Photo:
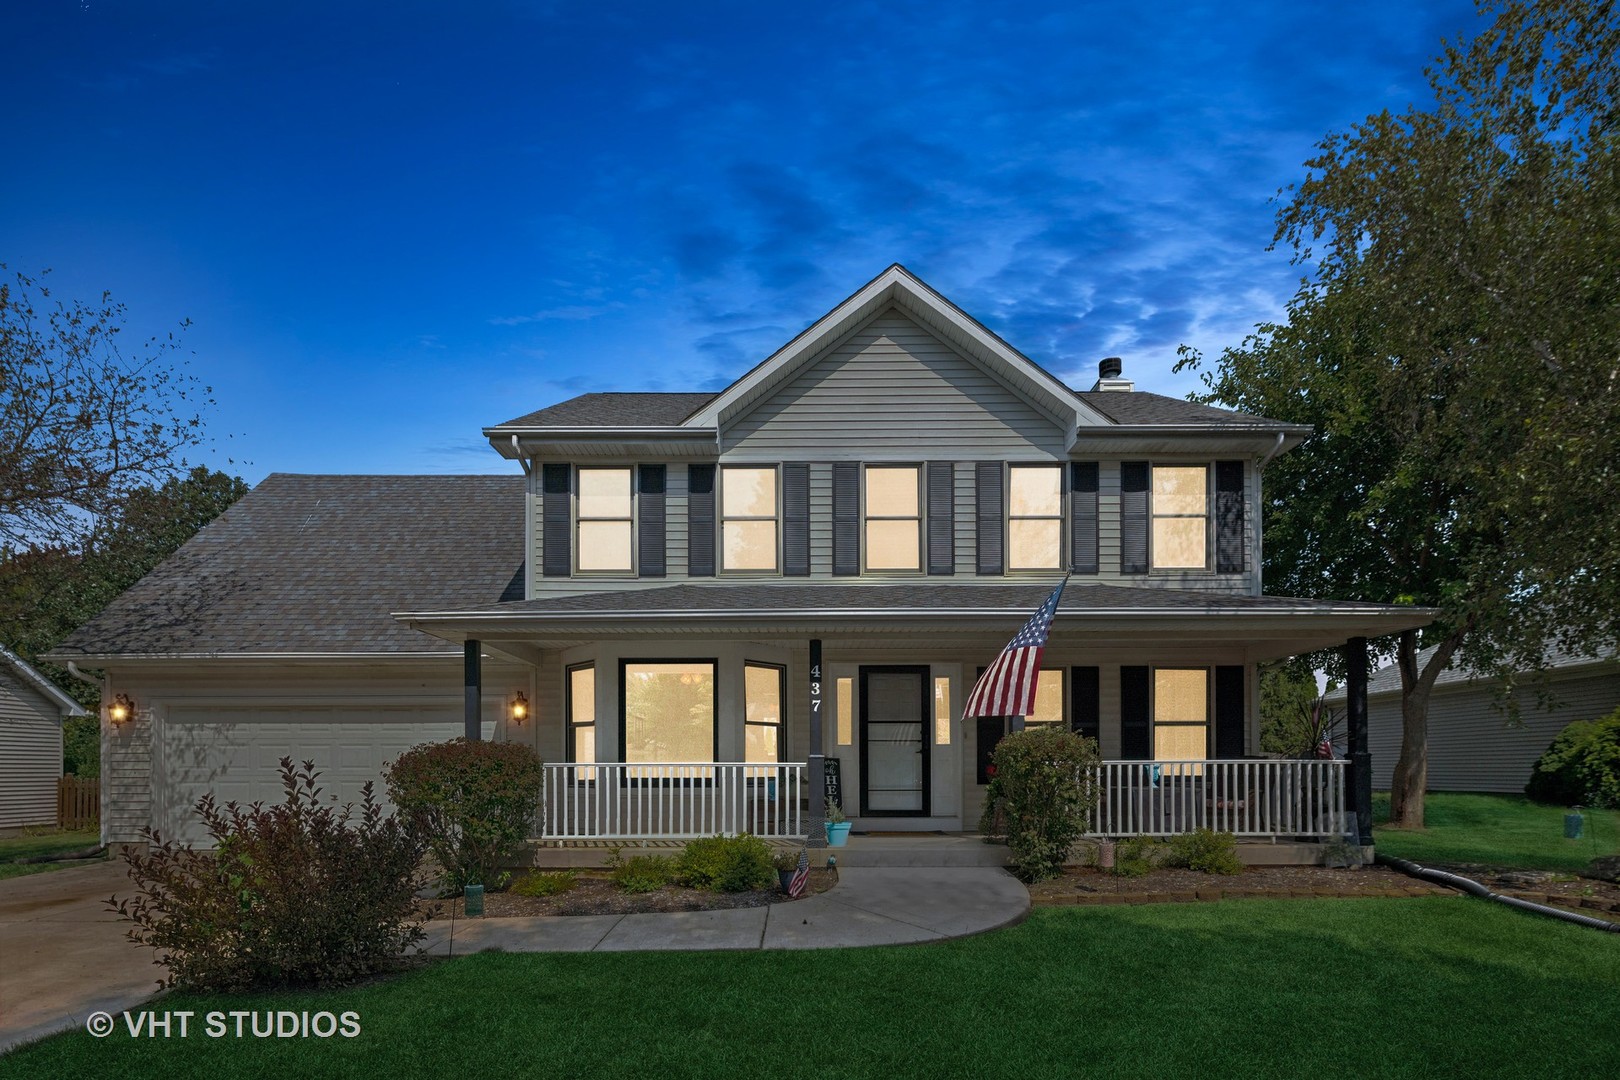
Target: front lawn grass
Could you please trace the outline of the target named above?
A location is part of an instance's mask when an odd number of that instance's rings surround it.
[[[67,830],[43,827],[38,829],[29,829],[18,835],[0,838],[0,880],[61,868],[74,863],[20,863],[15,860],[39,856],[70,853],[96,847],[99,843],[99,832],[95,830]]]
[[[122,1026],[102,1041],[77,1031],[13,1053],[0,1066],[7,1077],[156,1076],[210,1080],[239,1076],[836,1077],[1388,1077],[1426,1075],[1521,1078],[1612,1075],[1620,1044],[1612,1006],[1620,997],[1620,938],[1460,897],[1416,899],[1257,901],[1037,910],[1019,927],[938,945],[806,952],[583,954],[480,954],[351,991],[247,996],[171,995],[155,1007],[197,1011],[189,1039],[131,1039]],[[209,1038],[200,1028],[207,1010],[357,1011],[362,1033],[353,1038]]]
[[[1620,853],[1620,811],[1586,810],[1584,837],[1576,841],[1563,838],[1565,808],[1536,803],[1522,796],[1431,792],[1425,796],[1425,829],[1409,830],[1389,827],[1389,794],[1374,795],[1375,844],[1378,851],[1423,864],[1469,862],[1509,867],[1578,872],[1599,855]]]

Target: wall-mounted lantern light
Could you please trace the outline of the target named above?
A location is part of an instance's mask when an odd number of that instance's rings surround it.
[[[113,725],[118,726],[133,720],[135,713],[135,705],[131,698],[125,693],[120,693],[115,696],[108,709],[109,719]]]
[[[509,715],[512,722],[520,726],[524,724],[529,717],[529,703],[525,695],[520,691],[516,691],[511,698],[509,706]]]

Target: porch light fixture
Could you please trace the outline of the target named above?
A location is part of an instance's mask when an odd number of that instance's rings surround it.
[[[512,722],[520,726],[525,723],[529,716],[529,703],[526,697],[520,690],[513,694],[509,707],[509,715]]]
[[[125,693],[120,693],[115,696],[108,709],[109,720],[116,726],[124,724],[133,719],[135,712],[135,705],[131,698]]]

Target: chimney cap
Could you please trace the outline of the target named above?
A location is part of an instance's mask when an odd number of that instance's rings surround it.
[[[1099,363],[1099,376],[1103,379],[1119,378],[1122,373],[1122,359],[1118,357],[1106,357]]]

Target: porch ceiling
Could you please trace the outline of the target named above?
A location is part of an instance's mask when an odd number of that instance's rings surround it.
[[[448,641],[524,642],[548,649],[595,639],[698,636],[841,637],[928,637],[966,644],[1010,636],[1034,612],[1052,586],[1045,582],[1019,585],[785,583],[680,585],[645,590],[587,594],[508,603],[470,610],[398,612],[394,617],[413,628]],[[1379,637],[1429,624],[1434,614],[1427,608],[1070,583],[1052,629],[1053,640],[1122,647],[1216,642],[1243,647],[1252,661],[1263,661],[1343,644],[1352,637]]]

